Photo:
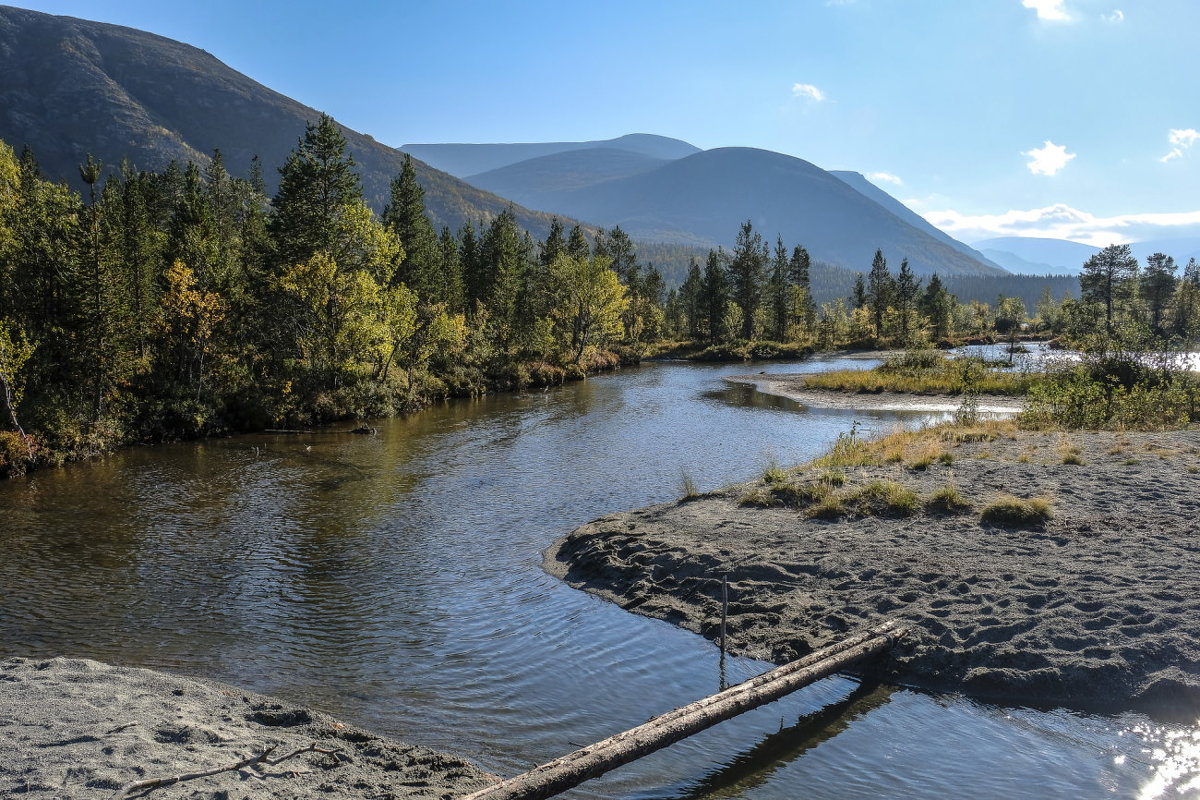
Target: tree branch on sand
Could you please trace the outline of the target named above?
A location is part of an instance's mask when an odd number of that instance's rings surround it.
[[[237,771],[252,766],[275,766],[305,753],[336,754],[341,750],[320,748],[315,743],[306,747],[297,749],[278,758],[270,758],[271,754],[277,749],[279,745],[273,745],[258,755],[247,758],[233,764],[200,772],[185,773],[174,776],[137,781],[123,786],[110,800],[123,800],[138,792],[147,793],[152,790],[182,782],[213,776],[225,772]]]

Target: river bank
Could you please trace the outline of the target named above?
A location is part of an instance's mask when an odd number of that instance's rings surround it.
[[[724,379],[733,383],[754,385],[760,392],[789,398],[803,405],[816,408],[870,411],[912,411],[951,413],[962,407],[962,398],[943,395],[920,395],[898,392],[855,393],[809,388],[805,383],[805,374],[765,374],[728,376]],[[1019,398],[981,395],[977,396],[976,409],[980,414],[1009,415],[1018,413],[1023,405]]]
[[[841,466],[843,496],[872,482],[891,482],[912,491],[923,506],[910,516],[855,515],[820,520],[795,507],[763,506],[773,488],[763,481],[731,487],[692,499],[607,516],[576,529],[545,552],[548,571],[639,614],[652,615],[715,639],[719,625],[720,573],[728,571],[731,595],[729,629],[733,651],[783,662],[831,642],[843,633],[894,615],[913,621],[917,627],[888,658],[882,670],[891,681],[1000,701],[1110,710],[1131,708],[1192,720],[1200,710],[1200,579],[1193,568],[1200,545],[1195,473],[1200,472],[1200,432],[1059,434],[1010,431],[990,439],[943,442],[944,453],[919,457],[906,453],[858,466]],[[981,510],[1005,493],[1046,498],[1053,519],[1021,527],[981,521]],[[946,512],[923,505],[945,487],[957,487],[970,507]],[[826,479],[827,467],[812,465],[789,476],[799,485]]]
[[[495,779],[462,759],[426,748],[390,740],[346,725],[322,713],[218,683],[185,678],[149,670],[113,666],[86,659],[35,660],[12,658],[0,664],[0,796],[77,800],[109,799],[131,782],[226,768],[274,746],[273,759],[312,747],[316,748],[273,766],[260,764],[155,789],[149,794],[156,799],[247,800],[330,798],[450,798],[482,788]]]

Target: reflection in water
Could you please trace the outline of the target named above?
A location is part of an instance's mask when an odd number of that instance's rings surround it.
[[[210,677],[307,703],[378,731],[468,755],[493,772],[515,773],[711,693],[718,676],[736,684],[769,666],[740,658],[726,659],[706,640],[567,588],[541,571],[539,552],[575,526],[615,510],[675,500],[682,470],[704,491],[753,477],[770,457],[787,464],[811,459],[857,422],[863,436],[922,420],[922,415],[808,410],[721,380],[747,367],[661,363],[548,391],[451,403],[382,424],[374,437],[334,432],[240,437],[204,443],[130,450],[99,462],[1,483],[0,656],[83,656]],[[842,711],[826,739],[785,736],[780,757],[755,748],[785,720],[804,719],[851,691],[845,679],[831,679],[664,750],[572,793],[571,797],[625,797],[652,787],[709,786],[756,800],[811,797],[948,795],[970,780],[977,797],[1027,795],[1058,796],[1131,793],[1163,772],[1139,751],[1162,738],[1134,727],[1145,721],[1011,710],[902,691],[869,712],[859,704]],[[728,753],[755,753],[752,781],[733,774]],[[865,364],[828,358],[803,364],[803,370]],[[1194,762],[1166,759],[1154,764],[1184,764],[1174,787],[1196,774]],[[948,743],[933,747],[912,732],[937,729]],[[769,372],[797,371],[801,365],[772,364]]]
[[[697,800],[742,797],[755,788],[764,785],[778,770],[824,742],[833,738],[869,713],[887,703],[894,690],[874,684],[857,684],[846,697],[802,716],[797,723],[768,734],[747,751],[737,754],[719,769],[712,772],[681,793],[637,793],[638,800],[652,800],[674,798],[681,800]]]

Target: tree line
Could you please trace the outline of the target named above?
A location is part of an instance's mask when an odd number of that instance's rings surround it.
[[[668,346],[721,358],[786,354],[842,347],[919,346],[1011,332],[1029,324],[1064,333],[1130,328],[1190,341],[1197,335],[1199,269],[1192,261],[1178,278],[1173,260],[1154,255],[1142,271],[1121,247],[1108,248],[1085,266],[1081,299],[1041,297],[1031,318],[1021,298],[1000,296],[995,304],[959,301],[936,274],[922,281],[903,259],[894,274],[878,250],[869,270],[855,275],[849,297],[815,303],[811,257],[802,244],[769,243],[746,221],[731,252],[718,248],[690,261],[685,278],[672,288],[620,228],[591,234],[555,221],[541,242],[520,229],[511,210],[455,230],[433,228],[425,212],[424,195],[407,158],[380,215],[368,207],[345,140],[330,117],[311,124],[279,170],[278,190],[269,198],[257,159],[245,179],[227,173],[219,150],[206,166],[173,164],[161,171],[109,169],[89,157],[80,168],[83,194],[44,178],[30,149],[19,156],[0,142],[0,470],[42,459],[99,452],[115,445],[387,414],[420,406],[436,398],[554,383],[638,359]]]

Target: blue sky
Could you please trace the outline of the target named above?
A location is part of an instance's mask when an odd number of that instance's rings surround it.
[[[1095,243],[1200,234],[1200,82],[1195,36],[1200,30],[1200,0],[798,0],[627,2],[353,2],[169,2],[142,0],[17,0],[22,7],[128,25],[192,43],[258,80],[386,143],[584,140],[644,131],[680,138],[701,147],[752,146],[793,154],[826,168],[858,170],[940,226],[967,242],[991,235],[1050,235]]]

